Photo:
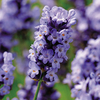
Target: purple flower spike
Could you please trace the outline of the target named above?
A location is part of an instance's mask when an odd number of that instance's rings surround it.
[[[34,43],[31,47],[33,50],[30,49],[30,53],[28,57],[30,58],[33,57],[31,52],[34,52],[34,47],[35,48],[36,54],[38,56],[34,56],[36,61],[35,62],[36,66],[37,66],[41,69],[37,70],[40,72],[36,74],[33,74],[32,70],[34,70],[34,67],[29,69],[29,76],[33,75],[32,76],[31,78],[35,79],[35,76],[41,74],[45,75],[44,76],[43,80],[46,81],[55,81],[56,73],[60,67],[60,63],[64,62],[63,61],[63,60],[67,60],[69,58],[66,55],[67,50],[71,47],[70,46],[69,43],[72,42],[72,39],[70,39],[72,30],[71,27],[71,25],[76,24],[73,22],[76,22],[74,15],[75,15],[75,11],[74,10],[70,10],[69,12],[61,7],[59,7],[55,6],[50,9],[50,7],[46,6],[43,9],[42,17],[41,17],[40,21],[40,25],[36,27],[37,29],[37,31],[35,33],[35,39]],[[33,58],[29,60],[31,60],[30,63],[33,59]]]
[[[71,89],[72,95],[70,96],[75,97],[75,100],[99,100],[100,98],[100,88],[99,90],[100,86],[100,37],[96,38],[98,39],[90,39],[88,42],[88,46],[83,50],[81,49],[77,51],[75,58],[72,62],[72,66],[71,67],[72,71],[71,74],[67,74],[66,77],[63,82],[69,84],[72,89],[72,91]],[[73,88],[72,81],[75,84]]]
[[[13,70],[14,72],[15,68],[12,64],[12,60],[14,59],[11,53],[5,52],[3,54],[4,60],[4,64],[1,66],[0,71],[0,85],[4,85],[2,86],[4,87],[0,88],[0,99],[4,97],[5,95],[10,93],[11,88],[10,87],[12,86],[14,78],[12,75],[13,75]]]

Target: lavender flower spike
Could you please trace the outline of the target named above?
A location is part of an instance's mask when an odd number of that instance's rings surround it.
[[[69,84],[72,89],[71,92],[72,90],[72,95],[70,96],[77,98],[74,100],[100,100],[100,38],[99,35],[97,39],[90,39],[88,42],[88,46],[83,50],[81,49],[77,51],[75,59],[73,60],[71,68],[72,70],[71,74],[67,74],[66,77],[66,79],[64,79],[63,83],[65,83]],[[72,81],[75,85],[73,89]]]
[[[71,26],[76,23],[75,16],[74,18],[75,12],[72,8],[69,12],[61,7],[59,7],[55,6],[50,9],[48,6],[44,6],[42,16],[40,20],[40,25],[36,27],[37,29],[37,31],[35,33],[35,40],[31,47],[31,49],[29,51],[30,53],[28,57],[29,57],[31,61],[30,61],[29,65],[30,69],[29,68],[28,75],[33,79],[40,79],[42,75],[44,81],[55,81],[55,80],[57,77],[56,73],[60,67],[60,63],[64,62],[63,61],[63,60],[67,60],[69,58],[66,55],[67,50],[70,48],[69,43],[72,42],[72,39],[70,39],[72,31]],[[30,64],[33,60],[35,62],[34,67],[30,66]]]
[[[0,99],[2,99],[5,95],[10,93],[11,87],[13,83],[14,77],[12,76],[13,72],[15,69],[15,68],[12,64],[12,60],[14,59],[11,53],[5,52],[3,54],[4,59],[4,63],[0,68],[0,85],[4,85],[2,86],[4,87],[0,88]]]

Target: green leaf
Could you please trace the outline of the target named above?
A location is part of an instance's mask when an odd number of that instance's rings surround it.
[[[54,86],[55,89],[59,92],[60,92],[61,96],[60,96],[59,100],[73,100],[75,99],[71,98],[71,92],[69,86],[61,83],[56,83]]]

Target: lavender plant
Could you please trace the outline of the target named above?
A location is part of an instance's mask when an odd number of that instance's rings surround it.
[[[100,85],[100,78],[99,80],[100,76],[100,71],[98,71],[94,74],[95,73],[91,73],[90,77],[89,77],[85,80],[80,81],[78,85],[77,83],[71,91],[72,91],[72,97],[73,97],[77,98],[74,100],[84,100],[82,99],[89,100],[99,100],[100,98],[100,94],[99,96],[100,92],[100,89],[99,91]]]
[[[80,5],[76,5],[76,17],[78,20],[76,27],[75,27],[73,36],[72,36],[74,40],[73,44],[74,44],[76,51],[81,48],[85,48],[89,39],[93,38],[96,39],[100,33],[100,28],[99,30],[100,22],[99,24],[100,16],[99,18],[100,13],[99,11],[100,7],[100,3],[99,3],[100,1],[98,0],[93,0],[93,1],[89,6],[85,6],[85,1],[83,0],[74,0]],[[80,1],[82,3],[80,3],[76,1]],[[94,17],[93,15],[94,13]]]
[[[10,52],[11,48],[16,45],[19,45],[17,44],[21,42],[20,41],[19,37],[22,37],[22,35],[24,39],[27,37],[29,39],[26,34],[28,34],[29,29],[30,30],[34,30],[33,26],[38,24],[38,21],[37,21],[40,15],[40,9],[37,7],[35,7],[31,9],[32,4],[36,1],[34,0],[30,0],[30,2],[29,2],[26,0],[2,0],[1,4],[0,13],[0,65],[4,64],[3,63],[3,52],[6,51]],[[18,37],[16,40],[15,37]],[[35,13],[37,14],[34,14]],[[4,41],[5,40],[7,41]]]
[[[12,60],[14,59],[11,53],[5,52],[3,54],[4,59],[4,63],[0,68],[0,99],[2,99],[5,95],[10,93],[10,90],[12,89],[13,79],[14,81],[13,72],[15,69],[15,68],[12,64]]]
[[[40,11],[39,13],[39,8],[36,8],[31,10],[31,3],[27,3],[27,0],[2,0],[1,10],[1,14],[0,21],[2,24],[1,23],[1,28],[4,32],[11,33],[16,33],[18,31],[25,29],[30,29],[32,25],[33,27],[35,23],[34,19],[35,20],[39,17]],[[32,14],[34,13],[35,10],[37,13],[36,15]]]
[[[76,21],[74,15],[75,15],[75,11],[73,9],[69,10],[69,12],[60,7],[54,6],[51,10],[48,6],[44,6],[42,16],[40,20],[40,25],[36,27],[38,31],[35,32],[35,40],[33,44],[31,45],[31,49],[29,51],[30,55],[29,53],[28,58],[30,58],[29,66],[28,75],[31,77],[29,78],[35,79],[39,81],[37,89],[36,94],[34,97],[34,100],[36,100],[39,89],[42,81],[49,81],[51,82],[55,80],[57,76],[55,73],[57,72],[60,67],[60,63],[62,63],[64,59],[66,60],[69,58],[66,55],[67,50],[70,48],[69,43],[72,42],[72,39],[70,39],[72,30],[71,29],[71,25],[74,25]]]
[[[95,73],[97,77],[99,75],[100,69],[100,36],[97,36],[99,37],[95,40],[96,39],[90,39],[88,42],[88,46],[83,50],[81,49],[77,51],[75,58],[72,62],[72,66],[71,67],[72,71],[71,74],[67,74],[66,77],[63,82],[66,83],[67,83],[71,86],[72,86],[72,82],[76,84],[81,82],[82,81],[86,80],[89,76],[90,78],[90,74],[93,73]],[[74,90],[73,91],[74,93]]]

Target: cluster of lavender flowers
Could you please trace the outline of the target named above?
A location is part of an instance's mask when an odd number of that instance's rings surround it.
[[[18,44],[18,40],[14,40],[13,37],[14,37],[14,33],[16,33],[19,35],[21,36],[21,34],[18,34],[17,32],[21,31],[22,34],[23,32],[24,31],[29,29],[33,29],[34,25],[37,24],[37,21],[40,15],[40,11],[38,7],[36,7],[32,9],[31,8],[31,4],[32,4],[36,1],[34,0],[30,0],[30,2],[29,2],[26,0],[2,0],[1,4],[0,15],[0,65],[4,64],[3,63],[3,53],[4,51],[8,51],[9,52],[11,48],[12,47]],[[25,37],[25,34],[24,35]],[[5,40],[7,41],[4,41]]]
[[[100,25],[100,11],[99,13],[100,5],[100,1],[98,0],[93,0],[93,3],[87,7],[85,5],[85,1],[83,0],[78,0],[82,3],[76,2],[79,4],[84,4],[81,6],[76,5],[76,17],[78,20],[78,22],[75,28],[73,36],[74,41],[73,43],[77,50],[81,48],[84,48],[87,44],[88,40],[92,38],[96,39],[97,37],[100,33],[100,27],[99,29]]]
[[[37,87],[34,80],[30,79],[30,78],[28,75],[25,79],[25,86],[24,87],[20,86],[20,89],[17,93],[19,100],[29,100],[33,100],[33,98],[35,94]],[[39,94],[38,95],[37,100],[47,100],[49,98],[51,100],[58,100],[59,96],[60,98],[60,93],[53,89],[54,83],[56,82],[47,82],[46,84],[42,84],[40,88]],[[18,100],[17,98],[13,98],[12,100]]]
[[[14,33],[20,30],[26,29],[30,29],[32,25],[33,27],[34,25],[34,23],[37,18],[39,18],[40,13],[39,8],[35,7],[35,8],[31,10],[31,3],[27,3],[27,0],[2,0],[2,2],[0,14],[1,15],[0,18],[0,24],[1,22],[0,26],[2,31],[9,33]],[[36,12],[35,16],[34,13],[34,12]]]
[[[100,1],[98,0],[93,0],[93,3],[88,7],[87,7],[86,11],[86,15],[89,20],[90,24],[90,27],[95,31],[100,32]],[[90,16],[94,14],[96,16]]]
[[[88,46],[83,50],[81,49],[77,51],[75,58],[72,62],[72,67],[71,65],[72,72],[71,74],[67,74],[66,77],[63,82],[66,83],[67,83],[71,86],[72,90],[71,89],[72,93],[72,97],[76,97],[76,99],[74,100],[83,100],[84,97],[85,99],[86,100],[99,100],[100,98],[100,94],[99,96],[100,90],[99,91],[100,83],[100,37],[99,35],[97,39],[90,39],[88,42]],[[73,85],[72,87],[72,82],[75,83],[74,89],[73,87],[72,89]]]
[[[2,99],[5,95],[9,93],[9,91],[12,89],[13,79],[14,81],[13,72],[15,69],[15,68],[12,64],[12,60],[14,59],[11,53],[4,52],[3,56],[4,58],[4,63],[0,68],[0,99]]]
[[[80,81],[78,85],[77,83],[72,90],[70,91],[72,91],[72,95],[70,96],[77,98],[74,100],[100,100],[100,69],[99,72],[94,73],[96,74],[92,73],[91,73],[90,77],[89,77],[85,80]]]
[[[60,63],[63,62],[64,58],[66,60],[69,58],[66,55],[67,50],[71,47],[70,46],[69,43],[72,42],[72,39],[70,39],[71,35],[71,25],[75,24],[76,21],[74,15],[75,15],[75,11],[73,9],[69,10],[69,12],[64,9],[60,7],[54,6],[51,10],[48,6],[44,6],[42,16],[40,20],[40,25],[36,27],[38,31],[35,32],[35,40],[33,44],[31,45],[31,49],[29,51],[30,55],[29,53],[28,58],[30,58],[29,67],[28,75],[33,79],[40,79],[40,78],[43,74],[43,80],[48,81],[54,81],[56,79],[57,75],[55,74],[58,70],[60,67]]]
[[[91,38],[88,42],[88,46],[83,50],[82,49],[78,50],[74,59],[72,62],[71,70],[72,70],[71,74],[67,74],[66,79],[65,78],[64,83],[69,83],[67,84],[71,85],[71,81],[75,83],[77,83],[83,80],[87,79],[87,77],[89,77],[91,72],[95,73],[96,72],[100,70],[100,38],[99,36],[96,40],[92,39]]]

